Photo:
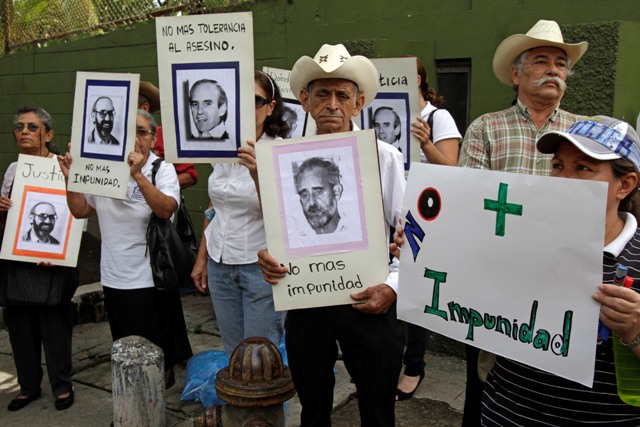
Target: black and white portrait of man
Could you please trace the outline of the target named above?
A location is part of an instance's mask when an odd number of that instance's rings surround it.
[[[237,64],[225,64],[208,63],[206,64],[173,64],[174,92],[174,115],[178,155],[186,157],[236,157],[239,144],[239,85]]]
[[[191,133],[192,137],[198,139],[226,140],[230,138],[226,128],[226,122],[228,114],[228,103],[226,93],[224,89],[217,81],[208,79],[203,79],[195,82],[190,89],[188,102],[192,120],[195,126]]]
[[[98,158],[112,160],[122,160],[124,156],[127,122],[128,118],[129,82],[96,81],[92,84],[87,84],[81,157]]]
[[[365,244],[366,234],[364,222],[364,211],[360,173],[354,146],[348,145],[338,145],[328,148],[314,142],[306,145],[314,149],[303,151],[287,151],[286,147],[282,148],[282,154],[276,155],[279,173],[279,185],[284,223],[283,228],[287,237],[287,245],[289,250],[305,255],[329,253],[350,244],[355,245]]]
[[[48,202],[38,202],[31,207],[28,217],[30,222],[30,227],[22,236],[22,241],[50,244],[60,244],[59,240],[52,236],[56,222],[58,218],[56,210],[54,205]]]
[[[338,203],[342,195],[343,188],[340,182],[340,170],[331,160],[313,157],[304,161],[298,168],[294,176],[295,186],[303,211],[308,223],[316,234],[325,234],[344,231],[346,226],[341,220],[341,216],[338,209]]]

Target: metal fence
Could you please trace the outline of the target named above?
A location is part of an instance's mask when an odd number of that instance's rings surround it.
[[[202,14],[222,11],[228,7],[250,2],[253,0],[0,0],[2,7],[2,18],[0,22],[0,56],[22,48],[34,46],[43,46],[54,40],[69,39],[82,35],[101,34],[121,26],[140,22],[157,16],[181,14],[186,15]]]

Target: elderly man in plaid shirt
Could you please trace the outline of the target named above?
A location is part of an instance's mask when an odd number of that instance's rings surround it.
[[[540,20],[525,34],[516,34],[505,39],[496,50],[493,61],[494,73],[501,82],[516,89],[517,98],[513,106],[504,110],[485,114],[473,121],[467,130],[461,148],[458,166],[537,175],[549,175],[551,155],[543,154],[536,150],[536,139],[544,133],[553,130],[565,131],[580,118],[558,107],[566,89],[566,80],[572,73],[571,69],[586,51],[588,46],[587,42],[572,44],[565,43],[559,26],[555,21]],[[479,379],[477,365],[479,350],[467,344],[467,384],[463,423],[463,427],[479,425],[482,394],[482,384]]]

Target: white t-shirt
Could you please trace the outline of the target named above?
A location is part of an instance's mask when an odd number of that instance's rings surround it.
[[[236,163],[216,163],[208,181],[208,193],[216,214],[209,224],[205,231],[207,250],[209,257],[215,261],[231,265],[238,265],[254,263],[258,261],[257,252],[266,248],[266,240],[262,213],[255,185],[246,167]],[[263,134],[258,142],[279,139]]]
[[[146,250],[146,230],[152,212],[133,178],[129,176],[126,200],[122,200],[92,195],[83,195],[88,203],[96,210],[101,234],[101,282],[103,286],[123,290],[154,287],[150,265],[149,256]],[[156,175],[156,187],[164,194],[174,198],[179,205],[180,199],[180,189],[174,166],[163,161]],[[148,159],[141,171],[147,179],[151,182],[152,163],[157,157],[151,152]]]
[[[17,161],[11,163],[8,167],[5,173],[0,192],[0,197],[9,197],[9,193],[14,181],[17,168]]]
[[[403,198],[406,185],[404,171],[403,155],[395,148],[392,145],[377,139],[378,157],[382,190],[383,208],[387,232],[386,241],[388,244],[390,227],[394,229],[400,224]],[[389,267],[389,275],[384,282],[397,292],[398,286],[398,261],[395,257]],[[359,129],[354,123],[351,128],[355,131]]]
[[[432,118],[433,122],[431,138],[434,144],[441,140],[453,138],[463,139],[456,125],[454,119],[448,111],[444,109],[439,109],[433,114]],[[422,118],[426,120],[430,113],[437,109],[428,100],[427,103],[420,113]],[[422,150],[420,150],[420,161],[423,163],[427,163],[427,159]]]

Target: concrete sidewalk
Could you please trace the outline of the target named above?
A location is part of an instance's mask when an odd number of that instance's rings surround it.
[[[62,426],[66,427],[109,426],[112,419],[111,378],[110,353],[112,343],[108,323],[104,321],[77,325],[74,329],[73,342],[73,378],[75,389],[75,404],[67,411],[56,411],[45,369],[41,398],[19,411],[10,413],[6,408],[9,402],[19,393],[7,330],[0,330],[0,425],[4,427],[16,426],[49,427]],[[462,408],[464,403],[465,369],[464,361],[457,358],[428,353],[427,357],[427,376],[413,398],[397,404],[397,426],[433,425],[448,426],[460,425]],[[209,296],[193,294],[182,297],[183,307],[191,344],[194,354],[213,349],[223,349]],[[198,402],[181,401],[180,397],[184,383],[185,364],[176,367],[176,385],[166,392],[166,426],[192,426],[194,419],[200,417],[204,407]],[[337,363],[333,423],[336,427],[359,426],[357,401],[353,396],[355,389],[342,363]],[[300,404],[295,397],[288,401],[286,413],[287,426],[299,426]],[[99,300],[99,295],[88,295],[92,292],[100,292],[100,285],[96,284],[79,287],[78,300]]]

